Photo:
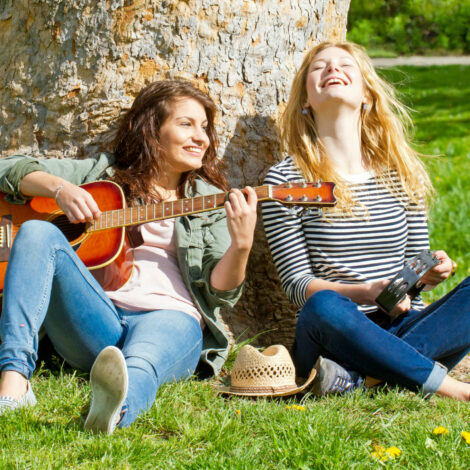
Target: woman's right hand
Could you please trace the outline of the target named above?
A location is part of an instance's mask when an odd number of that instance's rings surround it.
[[[370,284],[370,290],[369,288],[370,295],[371,305],[377,305],[375,300],[382,291],[390,284],[391,280],[381,280]],[[407,295],[398,303],[390,313],[391,317],[397,317],[402,314],[407,312],[411,307],[411,298]]]
[[[71,223],[78,223],[91,222],[98,219],[101,213],[93,197],[86,191],[80,187],[61,178],[43,171],[34,171],[24,176],[20,183],[20,190],[23,195],[33,197],[38,196],[43,197],[54,198],[57,204],[62,210]]]
[[[91,222],[98,219],[100,217],[101,213],[95,200],[87,191],[82,188],[64,180],[61,184],[64,184],[57,193],[56,191],[56,202],[63,211],[71,223],[78,223]]]

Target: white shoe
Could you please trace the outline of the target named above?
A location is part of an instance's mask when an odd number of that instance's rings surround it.
[[[108,346],[101,351],[97,357],[92,367],[90,374],[90,383],[92,394],[92,399],[90,409],[84,425],[86,430],[104,432],[111,435],[120,419],[122,406],[127,395],[128,387],[128,375],[127,368],[124,357],[120,349],[113,346]]]
[[[27,391],[20,399],[16,399],[11,397],[5,396],[0,396],[0,415],[8,411],[14,410],[19,408],[26,407],[34,406],[37,402],[36,398],[32,389],[30,382],[28,380],[27,385]]]

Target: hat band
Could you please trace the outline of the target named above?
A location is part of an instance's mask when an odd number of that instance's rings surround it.
[[[274,386],[242,386],[230,385],[230,391],[236,393],[270,393],[287,392],[298,389],[298,387],[294,385],[287,385],[272,387]]]

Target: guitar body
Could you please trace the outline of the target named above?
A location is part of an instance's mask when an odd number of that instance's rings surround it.
[[[10,204],[5,199],[6,195],[0,192],[0,293],[3,293],[5,273],[12,245],[21,224],[31,219],[49,221],[60,229],[85,265],[92,273],[105,290],[115,290],[122,286],[130,277],[132,270],[133,262],[132,251],[125,232],[125,228],[121,227],[90,233],[86,232],[87,224],[83,223],[71,224],[52,198],[36,197],[24,204]],[[106,181],[85,184],[81,186],[92,195],[101,211],[107,211],[125,208],[125,200],[123,192],[117,184]]]

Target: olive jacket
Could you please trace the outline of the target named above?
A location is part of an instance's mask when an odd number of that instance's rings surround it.
[[[215,210],[214,211],[177,217],[175,225],[178,263],[185,283],[205,322],[203,345],[200,362],[205,370],[204,363],[210,367],[212,373],[218,374],[228,356],[229,340],[220,318],[219,310],[221,306],[233,306],[240,297],[243,284],[233,290],[223,291],[213,288],[210,284],[210,275],[212,270],[228,248],[231,242],[227,227],[225,210]],[[109,178],[113,174],[114,155],[107,153],[102,153],[94,157],[81,160],[65,159],[39,159],[22,155],[14,155],[0,160],[0,191],[6,193],[8,202],[22,204],[29,199],[20,193],[19,185],[24,176],[35,171],[42,171],[59,176],[77,185]],[[185,188],[185,197],[214,194],[221,190],[196,177],[194,184]]]

